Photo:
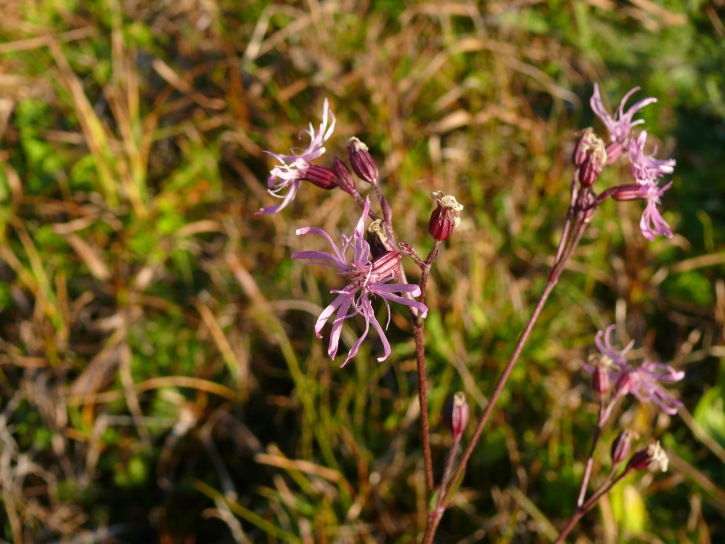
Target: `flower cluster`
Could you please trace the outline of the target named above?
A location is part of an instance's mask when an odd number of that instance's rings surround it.
[[[352,347],[341,366],[345,365],[357,352],[361,344],[366,337],[371,324],[377,331],[383,344],[384,354],[378,360],[383,361],[390,355],[391,349],[383,328],[376,318],[370,297],[377,295],[383,299],[388,311],[388,325],[390,318],[389,301],[396,302],[418,310],[423,318],[427,313],[427,307],[422,303],[403,296],[419,297],[421,293],[419,286],[411,284],[389,283],[395,276],[400,265],[401,255],[395,251],[387,252],[372,261],[370,246],[364,237],[365,231],[365,221],[369,213],[370,201],[366,199],[363,212],[351,237],[342,234],[341,249],[337,246],[328,233],[321,229],[312,227],[297,229],[296,234],[318,234],[326,238],[332,247],[332,253],[320,251],[302,251],[294,253],[291,258],[307,260],[312,264],[318,264],[335,268],[349,282],[343,289],[330,291],[338,295],[336,299],[323,310],[315,325],[315,332],[318,338],[322,337],[321,330],[332,315],[336,314],[332,327],[328,349],[329,356],[334,359],[337,353],[342,327],[345,320],[356,315],[361,315],[365,321],[365,330]],[[348,259],[347,250],[352,250],[352,256]]]
[[[625,105],[630,96],[639,90],[639,86],[633,89],[624,96],[614,116],[610,115],[604,107],[598,86],[596,83],[590,103],[593,110],[606,126],[610,136],[610,142],[607,146],[603,164],[611,164],[623,153],[627,153],[635,183],[617,187],[606,195],[620,201],[633,200],[645,200],[647,204],[640,222],[640,228],[644,236],[651,241],[659,234],[672,238],[672,232],[657,207],[663,194],[671,186],[671,182],[660,188],[659,181],[664,175],[673,174],[675,159],[658,159],[651,155],[645,155],[644,150],[648,132],[643,131],[635,138],[632,133],[634,127],[643,123],[643,120],[634,120],[634,115],[646,105],[656,102],[657,98],[646,98],[639,101],[625,112]]]
[[[662,411],[674,415],[683,404],[670,394],[661,384],[678,382],[684,378],[684,371],[677,371],[667,364],[645,360],[638,368],[629,364],[625,357],[627,353],[633,346],[635,342],[630,342],[624,349],[618,350],[613,347],[611,340],[611,336],[615,326],[611,325],[604,331],[599,331],[596,336],[595,343],[601,355],[589,360],[593,364],[582,363],[583,368],[596,377],[602,370],[607,373],[606,382],[615,384],[612,397],[612,403],[618,398],[631,394],[642,402],[654,402]],[[598,392],[605,393],[606,389]]]

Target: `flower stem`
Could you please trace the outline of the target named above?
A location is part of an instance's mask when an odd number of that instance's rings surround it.
[[[427,397],[427,368],[424,350],[424,343],[423,334],[424,320],[413,317],[417,360],[417,366],[418,388],[421,418],[420,419],[420,429],[423,446],[424,461],[425,467],[426,488],[427,494],[430,494],[434,486],[434,481],[432,457],[430,442],[430,433],[428,420]]]
[[[514,351],[510,359],[496,383],[493,391],[475,430],[472,438],[462,456],[452,477],[449,481],[451,485],[445,489],[441,489],[442,503],[442,508],[438,508],[429,516],[422,544],[431,544],[444,510],[449,504],[455,488],[455,483],[459,481],[476,446],[497,401],[503,391],[507,381],[536,322],[546,301],[551,293],[556,283],[556,278],[549,280],[526,327],[521,335]]]
[[[588,189],[580,190],[575,180],[571,185],[570,204],[568,209],[566,222],[553,264],[548,275],[547,283],[527,324],[520,336],[511,357],[496,382],[493,391],[477,425],[471,440],[466,448],[448,485],[441,488],[440,493],[444,497],[440,507],[429,515],[422,544],[431,544],[433,540],[444,511],[449,505],[456,488],[456,484],[461,478],[493,410],[522,351],[545,304],[558,281],[558,279],[578,244],[596,208],[592,203],[593,197]]]
[[[427,394],[427,366],[425,354],[425,347],[423,334],[424,320],[420,316],[413,314],[413,321],[416,349],[418,388],[421,417],[420,421],[421,429],[421,437],[423,445],[426,485],[427,494],[431,493],[435,484],[434,480],[432,456],[430,442],[430,431],[428,419]],[[438,254],[442,242],[436,241],[434,246],[427,258],[422,269],[420,284],[421,293],[419,298],[420,302],[425,303],[426,288],[431,266]]]

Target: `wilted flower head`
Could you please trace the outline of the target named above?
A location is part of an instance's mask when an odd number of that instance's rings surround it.
[[[431,197],[436,201],[437,205],[435,209],[432,213],[429,222],[429,232],[434,239],[441,241],[447,240],[451,235],[453,230],[461,224],[460,214],[464,207],[451,195],[446,195],[441,191],[436,191],[431,193]]]
[[[652,402],[665,412],[672,415],[676,413],[683,404],[665,390],[660,382],[669,383],[678,382],[684,378],[684,372],[675,370],[670,366],[663,363],[651,362],[646,360],[638,367],[631,366],[625,358],[626,353],[632,348],[634,342],[630,342],[623,350],[619,351],[612,346],[611,335],[615,327],[611,325],[604,331],[599,331],[595,338],[595,343],[602,356],[597,359],[597,364],[607,364],[609,369],[609,381],[616,384],[613,392],[614,398],[620,397],[631,394],[642,402]],[[590,373],[596,372],[596,367],[582,362],[583,369]]]
[[[630,138],[630,133],[633,127],[644,122],[643,120],[633,120],[633,116],[646,105],[657,101],[657,98],[646,98],[635,103],[628,111],[624,112],[624,107],[630,96],[640,89],[636,86],[624,96],[613,117],[608,113],[604,107],[598,86],[595,82],[594,87],[594,91],[590,101],[590,105],[595,113],[604,123],[610,135],[610,145],[607,149],[608,153],[608,163],[611,164],[627,146]]]
[[[635,453],[630,459],[628,463],[628,468],[639,470],[643,470],[647,468],[651,468],[656,471],[658,469],[665,473],[668,468],[669,459],[665,451],[661,446],[659,440],[646,448]]]
[[[301,132],[310,136],[310,142],[307,148],[299,153],[292,149],[292,154],[288,155],[276,154],[268,151],[264,151],[278,160],[281,164],[272,169],[268,181],[268,191],[272,196],[283,199],[282,204],[262,208],[257,214],[264,214],[275,213],[286,207],[295,197],[301,183],[306,177],[308,170],[311,166],[311,161],[322,155],[325,151],[324,143],[331,135],[335,126],[335,117],[329,109],[328,99],[324,100],[322,121],[316,133],[311,122],[309,130]],[[328,118],[332,119],[328,128]],[[286,190],[287,194],[280,194]]]
[[[333,253],[318,251],[302,251],[294,253],[291,258],[308,260],[313,264],[319,264],[336,268],[339,274],[349,282],[342,290],[334,290],[330,292],[338,294],[337,298],[322,311],[315,325],[315,332],[318,338],[322,337],[321,330],[332,315],[336,314],[332,327],[328,349],[329,356],[334,359],[337,353],[342,327],[345,319],[361,314],[365,321],[365,330],[352,347],[341,366],[345,365],[357,352],[362,342],[366,337],[371,324],[377,331],[384,346],[384,355],[377,360],[384,361],[392,351],[383,329],[375,315],[370,297],[376,295],[383,299],[388,310],[388,325],[390,318],[389,301],[395,302],[417,309],[424,318],[427,313],[427,308],[423,303],[401,296],[406,293],[416,297],[421,295],[419,286],[411,284],[388,284],[394,277],[399,266],[401,257],[398,252],[389,252],[372,261],[370,247],[364,238],[365,230],[364,224],[370,208],[370,200],[366,199],[364,210],[351,237],[343,235],[340,250],[328,233],[321,229],[312,227],[301,228],[296,231],[298,235],[311,233],[320,235],[326,238],[332,247]],[[352,256],[348,258],[347,251],[352,249]]]

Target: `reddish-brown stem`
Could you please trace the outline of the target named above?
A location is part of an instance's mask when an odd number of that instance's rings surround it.
[[[474,432],[473,436],[466,449],[450,481],[451,485],[445,490],[441,489],[441,495],[445,497],[442,502],[442,509],[438,509],[429,517],[423,540],[424,544],[432,543],[443,512],[451,500],[455,487],[455,483],[461,478],[469,460],[488,421],[496,402],[502,393],[507,381],[536,322],[546,301],[551,293],[556,283],[556,278],[548,282],[526,327],[521,335],[514,351],[510,359],[496,383],[492,393]]]
[[[495,406],[542,310],[574,250],[577,246],[596,207],[590,204],[592,197],[587,190],[578,190],[576,183],[572,183],[571,198],[565,228],[557,250],[555,261],[550,271],[545,288],[509,360],[494,386],[493,391],[477,425],[471,440],[464,452],[450,481],[450,485],[441,488],[440,493],[444,497],[440,507],[429,515],[422,544],[431,544],[433,540],[444,511],[449,505],[455,490],[455,483],[461,479],[468,463]]]
[[[427,494],[431,493],[435,484],[434,480],[432,456],[430,442],[430,432],[428,420],[427,395],[427,368],[423,335],[424,321],[421,316],[413,314],[413,321],[416,351],[418,387],[421,418],[421,437],[423,445],[426,485]],[[442,242],[436,241],[434,246],[427,258],[422,269],[420,284],[421,293],[419,298],[420,302],[425,303],[426,288],[431,265],[437,256]]]
[[[416,348],[418,387],[421,417],[420,421],[423,449],[425,470],[426,486],[427,493],[430,494],[434,487],[434,481],[432,457],[430,443],[430,435],[428,419],[427,400],[427,370],[424,349],[423,331],[424,321],[413,317]]]

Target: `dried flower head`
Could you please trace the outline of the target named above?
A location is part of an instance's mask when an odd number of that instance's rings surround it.
[[[459,226],[461,221],[460,214],[464,207],[458,203],[455,197],[451,195],[444,195],[442,191],[431,192],[431,197],[436,201],[437,205],[436,209],[432,213],[429,222],[429,232],[434,239],[441,241],[447,240],[451,235],[453,230]]]
[[[266,214],[275,213],[283,209],[294,199],[301,183],[306,177],[312,161],[322,155],[325,151],[324,143],[333,133],[335,125],[335,117],[329,109],[328,99],[324,100],[322,121],[317,132],[310,122],[310,130],[301,132],[310,136],[310,142],[307,148],[298,153],[292,148],[292,154],[288,155],[276,154],[268,151],[264,151],[278,160],[281,164],[272,169],[268,181],[268,191],[273,197],[284,199],[279,205],[265,207],[258,211],[257,214]],[[328,128],[328,119],[331,118],[331,122]],[[281,194],[286,190],[286,194]]]
[[[659,469],[663,472],[667,472],[669,459],[665,451],[661,446],[659,441],[649,445],[646,449],[636,452],[629,461],[627,467],[628,469],[641,470],[648,468],[655,470]]]
[[[390,320],[390,311],[389,302],[395,302],[418,310],[424,318],[427,313],[427,308],[423,303],[404,297],[404,293],[416,297],[420,295],[420,287],[412,284],[390,284],[400,265],[401,255],[396,252],[389,252],[372,261],[370,247],[364,236],[364,224],[370,208],[370,201],[366,198],[365,207],[352,236],[342,235],[342,249],[339,249],[328,233],[321,229],[312,227],[301,228],[296,231],[298,235],[311,233],[324,236],[332,247],[333,253],[318,251],[301,251],[291,255],[295,259],[309,260],[311,264],[318,264],[335,268],[349,283],[341,290],[332,290],[339,296],[323,310],[315,325],[315,332],[318,338],[322,337],[321,330],[332,315],[336,314],[332,327],[328,349],[329,356],[334,359],[338,349],[342,326],[346,319],[359,315],[365,319],[365,330],[352,347],[341,366],[345,365],[356,353],[368,333],[370,324],[376,329],[383,343],[384,353],[378,360],[383,361],[390,355],[391,349],[383,328],[378,321],[372,306],[371,296],[378,296],[383,299],[388,310],[388,325]],[[351,258],[346,255],[349,249],[353,252]]]
[[[577,176],[580,183],[585,187],[590,187],[595,183],[604,167],[607,163],[607,152],[603,141],[596,136],[592,128],[586,128],[577,142],[573,156],[573,162],[578,167],[577,172]]]
[[[372,222],[371,222],[366,231],[366,239],[370,246],[372,258],[376,259],[387,253],[396,250],[390,242],[384,228],[382,219],[378,219]]]

